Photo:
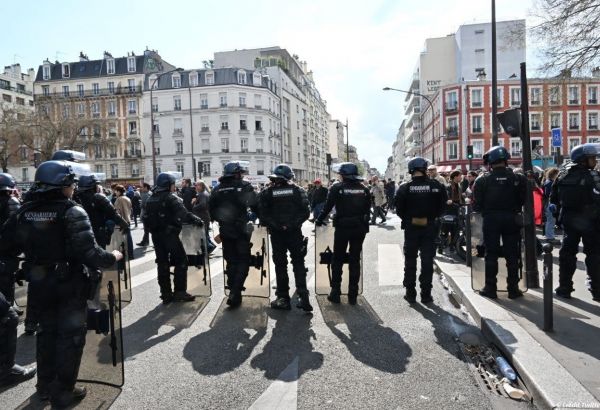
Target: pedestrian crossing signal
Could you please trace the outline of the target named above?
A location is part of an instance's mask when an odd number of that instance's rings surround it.
[[[473,159],[473,147],[472,145],[468,145],[467,148],[467,159]]]

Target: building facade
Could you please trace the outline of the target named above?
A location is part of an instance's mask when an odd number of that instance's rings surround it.
[[[127,184],[139,184],[144,177],[143,156],[151,152],[145,150],[141,139],[142,127],[142,107],[143,85],[147,75],[175,68],[164,61],[155,51],[147,50],[141,56],[130,53],[125,57],[113,57],[109,52],[105,52],[102,59],[90,60],[81,52],[79,62],[51,62],[47,60],[39,67],[34,85],[34,93],[37,110],[45,115],[58,127],[62,126],[78,135],[67,135],[62,139],[56,141],[56,149],[65,148],[81,150],[86,153],[92,171],[105,174],[108,182],[117,182]]]
[[[154,134],[157,173],[165,171],[178,171],[186,178],[203,179],[214,186],[222,175],[223,167],[227,162],[234,160],[248,161],[250,165],[248,179],[254,183],[266,183],[273,167],[282,161],[282,151],[280,129],[281,110],[278,86],[272,78],[258,71],[239,68],[220,68],[191,70],[167,73],[159,77],[156,73],[147,75],[143,100],[143,144],[151,150],[152,143],[151,112],[154,119]],[[152,174],[152,157],[149,153],[144,160],[148,176]]]

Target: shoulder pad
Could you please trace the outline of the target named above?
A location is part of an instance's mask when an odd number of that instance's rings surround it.
[[[76,204],[72,205],[66,210],[65,214],[65,218],[71,221],[76,220],[85,219],[83,218],[88,218],[88,215],[86,211],[80,206]]]

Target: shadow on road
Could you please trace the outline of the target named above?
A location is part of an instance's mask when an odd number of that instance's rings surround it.
[[[275,323],[271,338],[264,347],[263,351],[254,357],[251,362],[252,367],[264,371],[265,378],[275,380],[297,356],[299,360],[298,375],[300,377],[304,372],[320,368],[323,363],[323,354],[314,351],[311,341],[317,337],[311,327],[312,315],[296,312],[280,311],[269,309],[267,314]]]
[[[191,362],[195,371],[204,375],[219,375],[233,371],[246,361],[250,356],[253,350],[266,333],[268,319],[266,311],[269,300],[265,298],[245,297],[241,307],[231,311],[227,306],[224,298],[217,312],[209,330],[190,339],[186,345],[183,352],[184,357]]]
[[[335,336],[339,338],[356,360],[383,372],[398,374],[404,372],[409,359],[412,354],[412,350],[399,334],[390,328],[383,326],[381,321],[364,297],[360,296],[357,305],[353,306],[344,303],[337,305],[332,304],[323,296],[318,296],[317,300],[323,314],[324,321]]]

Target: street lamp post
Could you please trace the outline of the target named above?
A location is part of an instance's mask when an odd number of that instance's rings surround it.
[[[153,90],[156,83],[161,77],[167,74],[177,71],[179,72],[184,70],[181,68],[176,68],[160,74],[155,78],[150,87],[150,100],[151,111],[150,115],[151,123],[151,137],[152,157],[153,179],[153,185],[156,181],[157,174],[156,163],[156,157],[154,125],[154,118],[153,95]]]
[[[424,98],[428,103],[431,109],[432,115],[431,123],[432,127],[432,163],[435,163],[435,146],[436,140],[435,136],[434,113],[434,108],[431,99],[424,95],[420,93],[411,91],[407,91],[399,89],[388,87],[384,87],[383,90],[386,91],[390,91],[390,90],[412,95],[418,96]],[[423,129],[423,117],[421,113],[420,116],[421,126]]]
[[[498,137],[498,130],[497,109],[498,105],[497,100],[497,56],[496,33],[496,23],[495,0],[491,0],[491,17],[492,55],[492,86],[491,84],[492,92],[492,146],[499,146]]]
[[[193,127],[192,104],[191,87],[189,77],[188,73],[188,82],[189,104],[189,113],[190,125],[191,147],[192,170],[194,181],[198,180],[197,179],[197,170],[195,158],[194,153],[194,140]]]

